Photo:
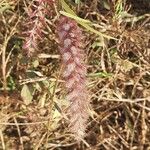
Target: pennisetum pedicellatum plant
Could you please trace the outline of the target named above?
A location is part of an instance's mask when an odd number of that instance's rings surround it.
[[[69,126],[70,132],[72,132],[75,136],[75,137],[79,142],[85,135],[86,125],[88,117],[89,117],[88,111],[89,107],[89,99],[87,90],[86,85],[86,66],[84,62],[85,54],[83,48],[83,38],[81,30],[78,26],[76,22],[74,20],[64,16],[59,18],[59,22],[57,26],[57,30],[59,41],[59,50],[61,54],[63,66],[64,70],[62,75],[65,81],[65,85],[67,93],[67,99],[70,103],[68,108],[67,111],[67,115],[69,118],[70,122]],[[46,6],[51,6],[48,8],[52,7],[54,1],[52,0],[33,0],[30,6],[27,11],[28,17],[28,19],[27,24],[29,29],[24,33],[28,36],[26,36],[25,41],[23,48],[26,50],[26,54],[30,57],[38,47],[38,42],[40,38],[41,40],[42,35],[46,22],[46,17],[49,11]]]
[[[32,56],[33,52],[38,49],[38,40],[42,39],[42,35],[44,28],[46,25],[46,17],[47,15],[50,16],[50,11],[53,5],[54,0],[33,0],[29,6],[30,7],[26,8],[26,12],[28,16],[25,25],[27,27],[27,31],[24,32],[25,36],[26,34],[25,41],[23,47],[24,50],[28,57]]]
[[[67,92],[67,99],[70,103],[70,104],[67,110],[67,114],[69,117],[70,123],[69,127],[71,132],[74,133],[76,139],[79,140],[85,136],[86,125],[87,121],[89,115],[88,114],[89,101],[88,94],[86,86],[86,66],[84,62],[84,55],[85,55],[82,47],[83,45],[83,37],[80,29],[75,21],[67,17],[60,17],[57,27],[58,36],[60,44],[59,45],[59,50],[61,54],[63,66],[64,70],[62,75],[65,81],[65,85]]]

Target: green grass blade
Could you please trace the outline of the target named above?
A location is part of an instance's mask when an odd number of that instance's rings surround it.
[[[76,20],[77,21],[85,23],[91,23],[91,21],[84,19],[81,18],[76,15],[73,15],[64,11],[60,11],[60,15],[61,14],[65,16],[69,17]]]
[[[61,4],[63,8],[66,12],[62,11],[59,12],[65,16],[69,17],[76,20],[78,23],[89,31],[90,31],[100,36],[105,38],[117,40],[116,38],[106,35],[98,31],[93,28],[88,24],[86,23],[91,23],[92,26],[93,24],[93,23],[87,20],[81,18],[76,15],[74,11],[70,8],[64,0],[61,0]]]

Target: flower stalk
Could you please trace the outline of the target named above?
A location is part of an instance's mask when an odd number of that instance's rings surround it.
[[[28,15],[25,26],[27,27],[27,31],[24,32],[25,36],[26,34],[25,41],[23,46],[23,50],[24,48],[26,54],[30,57],[38,48],[38,41],[42,39],[42,35],[44,28],[46,25],[46,16],[50,14],[49,11],[50,13],[49,9],[50,8],[51,10],[54,1],[52,0],[33,0],[29,8],[26,9],[27,15]],[[48,7],[45,6],[51,6],[48,8]]]
[[[63,66],[64,70],[62,75],[65,81],[65,86],[67,93],[67,99],[70,103],[70,104],[67,110],[67,114],[69,117],[70,123],[69,127],[71,132],[74,133],[76,139],[79,140],[85,136],[85,133],[87,120],[89,116],[88,114],[89,102],[88,94],[86,86],[86,68],[87,68],[84,62],[85,54],[82,47],[83,45],[83,38],[82,33],[80,29],[75,21],[67,17],[61,17],[58,24],[57,29],[59,41],[60,42],[59,46],[59,50],[61,54]]]

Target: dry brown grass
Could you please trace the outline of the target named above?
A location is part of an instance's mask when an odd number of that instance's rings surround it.
[[[0,149],[13,150],[31,150],[29,149],[42,150],[46,149],[55,150],[126,150],[130,149],[135,150],[150,150],[150,13],[149,15],[150,5],[148,0],[144,2],[145,9],[141,9],[137,2],[132,0],[132,4],[127,1],[124,5],[122,1],[104,1],[108,3],[103,6],[103,1],[93,0],[88,0],[84,1],[79,5],[71,4],[76,10],[77,14],[83,18],[89,19],[95,23],[95,29],[105,33],[118,39],[119,40],[108,40],[91,33],[84,30],[85,38],[85,47],[87,55],[88,71],[89,91],[91,95],[91,102],[93,109],[89,120],[87,132],[87,136],[79,145],[74,139],[73,135],[68,133],[66,117],[62,110],[68,105],[65,99],[65,94],[61,83],[65,81],[60,80],[61,67],[58,50],[58,43],[55,34],[55,25],[58,17],[54,16],[47,23],[44,40],[39,43],[39,52],[31,59],[26,58],[22,50],[23,37],[21,33],[23,29],[23,25],[26,17],[24,10],[25,6],[29,1],[25,0],[19,0],[9,1],[4,1],[10,4],[8,8],[6,7],[0,15],[0,58],[1,62],[0,81],[1,90],[0,95]],[[30,95],[31,100],[22,99],[21,94],[23,85],[27,85],[33,95]],[[143,1],[140,0],[140,6]]]

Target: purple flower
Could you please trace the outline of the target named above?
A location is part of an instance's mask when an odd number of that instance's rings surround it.
[[[51,9],[53,5],[54,0],[33,0],[30,7],[26,10],[28,17],[26,21],[27,23],[24,25],[27,27],[27,31],[24,32],[25,36],[26,34],[25,41],[23,46],[23,50],[24,48],[26,54],[30,57],[34,52],[34,51],[38,49],[38,42],[41,38],[42,40],[42,35],[44,28],[46,24],[46,17],[47,13],[49,16],[49,11],[46,5],[49,5]]]
[[[61,54],[63,66],[64,68],[63,77],[65,81],[65,85],[67,93],[67,99],[70,103],[70,105],[67,110],[67,113],[69,117],[70,121],[70,131],[75,134],[76,139],[78,140],[84,137],[85,136],[86,124],[87,120],[89,116],[88,112],[89,104],[89,99],[87,90],[86,85],[86,66],[84,62],[84,51],[82,47],[83,43],[83,37],[80,29],[75,21],[67,17],[61,17],[58,24],[57,29],[59,40],[59,50]]]

